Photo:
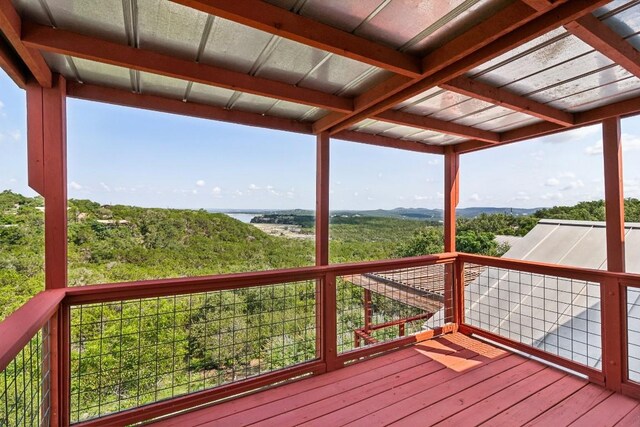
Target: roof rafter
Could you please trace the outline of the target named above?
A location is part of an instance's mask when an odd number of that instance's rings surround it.
[[[499,142],[499,134],[492,132],[468,126],[424,116],[420,116],[393,110],[389,110],[376,115],[373,119],[391,123],[413,127],[421,129],[435,131],[446,134],[490,142]]]
[[[273,80],[253,76],[219,67],[198,63],[151,51],[137,48],[67,31],[25,22],[22,39],[26,46],[52,52],[171,77],[195,82],[303,104],[335,111],[351,111],[353,107],[352,99],[338,96],[312,89],[304,88]]]
[[[443,146],[425,144],[417,141],[406,140],[390,138],[378,135],[365,133],[365,132],[343,131],[331,136],[331,138],[379,146],[432,154],[444,154],[444,150]]]
[[[410,77],[415,77],[421,74],[420,59],[415,57],[336,28],[288,11],[260,0],[170,0],[182,5],[279,36],[381,68]]]
[[[546,122],[538,123],[501,133],[499,143],[489,143],[482,141],[466,141],[456,145],[455,148],[456,152],[463,153],[475,151],[491,147],[499,146],[543,136],[549,135],[582,127],[598,123],[608,118],[620,116],[623,117],[640,113],[640,96],[621,101],[574,114],[575,120],[575,124],[570,127],[565,127],[552,123]]]
[[[24,69],[24,65],[11,49],[7,43],[0,37],[0,68],[4,69],[10,78],[22,89],[26,88],[29,73]]]
[[[364,119],[391,108],[401,102],[460,75],[477,66],[508,51],[521,44],[534,39],[560,26],[577,19],[608,2],[607,0],[585,0],[581,1],[554,2],[549,12],[535,10],[521,1],[517,1],[425,57],[423,63],[425,71],[423,77],[408,82],[399,80],[399,76],[395,76],[395,80],[385,81],[368,92],[354,99],[355,112],[347,114],[332,113],[314,123],[314,132],[328,130],[334,133]]]
[[[10,0],[0,0],[0,30],[3,34],[13,49],[25,64],[29,71],[42,87],[50,88],[52,85],[52,74],[50,69],[41,54],[36,50],[31,49],[25,46],[20,39],[22,28],[21,18]]]
[[[503,88],[498,88],[484,83],[477,80],[473,80],[464,76],[459,76],[439,86],[445,89],[517,111],[525,113],[538,118],[564,126],[571,126],[574,122],[574,118],[571,113],[565,112],[529,99],[511,92]]]
[[[567,30],[580,39],[637,77],[640,77],[640,53],[628,42],[605,24],[592,15],[588,15],[564,26]]]
[[[125,90],[95,85],[67,82],[67,96],[74,98],[154,111],[245,125],[304,134],[312,134],[311,124],[294,120],[235,110],[231,110],[215,106],[191,102],[185,102],[160,96],[139,94]],[[334,138],[366,144],[427,153],[442,154],[443,150],[438,146],[432,146],[413,141],[402,140],[364,133],[347,131],[333,137]]]

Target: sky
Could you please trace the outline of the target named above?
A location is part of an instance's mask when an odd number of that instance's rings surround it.
[[[105,204],[127,204],[148,207],[227,209],[313,209],[315,204],[315,137],[69,99],[68,104],[68,190],[70,198],[90,199]],[[460,207],[492,206],[529,208],[562,205],[603,198],[602,140],[600,126],[592,126],[551,136],[468,154],[461,156],[461,188]],[[443,156],[410,152],[331,140],[330,209],[390,209],[398,207],[443,208]],[[0,70],[0,190],[9,189],[30,196],[36,195],[26,184],[26,116],[25,94]],[[640,197],[640,171],[633,167],[640,161],[640,118],[623,119],[623,134],[625,197]]]

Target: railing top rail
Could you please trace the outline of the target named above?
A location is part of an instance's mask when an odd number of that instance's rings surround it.
[[[356,274],[387,269],[393,269],[406,268],[453,262],[456,257],[456,253],[445,253],[441,254],[390,260],[337,264],[325,266],[315,266],[267,271],[169,279],[151,280],[94,285],[66,288],[66,295],[65,302],[69,304],[83,304],[173,295],[271,285],[281,283],[320,279],[327,273],[332,273],[337,275]]]
[[[592,281],[592,282],[610,279],[621,280],[628,283],[633,286],[640,283],[640,274],[609,272],[609,271],[553,264],[531,261],[506,258],[499,258],[487,256],[464,253],[458,253],[458,257],[461,261],[500,268],[515,269],[536,274],[550,275],[578,280]]]
[[[58,308],[65,295],[65,290],[61,289],[42,291],[35,296],[4,320],[0,324],[0,368],[2,372],[35,335],[46,323],[51,318]]]

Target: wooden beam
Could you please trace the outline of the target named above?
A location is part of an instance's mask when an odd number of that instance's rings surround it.
[[[410,77],[417,77],[422,73],[419,59],[391,48],[294,13],[260,0],[171,0],[177,3],[254,28],[316,48]]]
[[[574,35],[637,77],[640,77],[640,52],[632,45],[602,22],[593,15],[589,14],[573,22],[566,24],[565,28]]]
[[[456,235],[456,211],[459,201],[459,154],[454,151],[452,146],[446,146],[444,153],[444,193],[445,197],[444,216],[444,252],[456,252],[456,247],[455,239]]]
[[[500,134],[500,142],[496,144],[487,143],[482,141],[473,141],[463,142],[455,146],[457,152],[462,153],[475,151],[495,146],[504,145],[533,138],[554,134],[598,123],[606,119],[619,116],[622,117],[632,116],[640,113],[640,96],[628,99],[582,112],[574,113],[575,123],[572,127],[566,127],[548,122],[538,123],[504,132]]]
[[[464,95],[508,108],[517,111],[554,123],[564,126],[570,126],[574,124],[574,118],[572,114],[526,98],[522,96],[515,94],[505,89],[491,86],[477,80],[473,80],[464,76],[459,76],[441,85],[442,88]]]
[[[204,104],[189,102],[152,95],[137,94],[124,90],[94,85],[74,83],[70,82],[68,86],[68,96],[75,98],[149,110],[227,122],[250,126],[260,127],[299,133],[310,134],[311,130],[310,124],[288,119],[235,110],[231,110]]]
[[[315,230],[316,236],[315,240],[316,252],[316,266],[329,265],[329,187],[330,183],[329,179],[330,165],[330,136],[326,133],[321,133],[317,135],[316,158],[316,209]]]
[[[50,88],[52,85],[52,74],[42,55],[36,50],[27,47],[22,43],[21,38],[22,25],[21,18],[10,0],[0,0],[0,30],[4,35],[6,39],[37,81],[43,87]]]
[[[27,81],[30,74],[25,68],[23,63],[16,55],[4,39],[0,38],[0,66],[15,83],[22,89],[26,89]]]
[[[496,133],[472,127],[445,121],[429,117],[406,113],[394,110],[389,110],[379,114],[373,118],[381,121],[423,129],[435,131],[446,134],[490,142],[499,142],[499,135]]]
[[[385,147],[432,154],[444,154],[443,146],[434,145],[430,145],[416,141],[404,140],[391,138],[379,135],[376,135],[363,132],[349,131],[342,131],[332,136],[333,139],[337,139]]]
[[[603,141],[604,174],[607,247],[607,261],[608,271],[625,272],[625,237],[622,155],[622,147],[620,117],[608,118],[602,123]]]
[[[198,63],[151,51],[132,47],[97,38],[26,22],[23,27],[23,41],[26,46],[42,50],[137,70],[189,81],[260,95],[335,111],[349,112],[353,110],[353,103],[352,99],[259,77],[219,67]]]
[[[374,116],[408,99],[464,73],[524,43],[534,39],[562,25],[575,20],[608,2],[605,0],[585,0],[553,3],[551,11],[537,11],[520,1],[515,2],[425,57],[423,61],[423,77],[408,81],[397,76],[382,83],[354,99],[354,112],[348,114],[332,113],[314,123],[314,132],[326,130],[333,134],[366,118]]]
[[[45,208],[45,289],[55,289],[67,287],[67,192],[66,139],[66,82],[63,77],[57,75],[51,88],[43,88],[32,82],[27,87],[27,109],[29,158],[29,177],[30,185],[43,195]]]

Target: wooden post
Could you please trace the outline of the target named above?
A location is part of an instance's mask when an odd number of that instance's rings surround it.
[[[328,133],[324,132],[317,135],[316,175],[316,218],[315,222],[316,230],[316,243],[316,266],[328,265],[329,261],[329,173],[330,139]]]
[[[608,270],[614,272],[625,272],[624,211],[621,133],[619,116],[603,121],[603,148],[605,195],[607,263]],[[620,391],[622,382],[626,375],[624,368],[627,364],[624,356],[626,349],[624,336],[626,332],[622,330],[626,313],[624,299],[618,280],[612,279],[601,282],[602,328],[603,369],[606,387],[616,391]]]
[[[45,209],[45,289],[65,288],[67,284],[67,178],[66,155],[66,80],[59,75],[54,81],[53,88],[43,88],[32,82],[27,87],[27,116],[29,185],[44,197]]]
[[[444,163],[444,193],[445,197],[444,216],[444,252],[456,252],[456,208],[459,202],[459,154],[454,151],[452,145],[445,148]],[[445,267],[445,290],[444,294],[445,314],[445,322],[449,323],[455,321],[454,316],[455,308],[454,289],[455,281],[453,264],[450,264]]]
[[[364,328],[365,332],[369,334],[371,332],[372,308],[372,297],[370,289],[364,289],[363,295],[364,309]]]

